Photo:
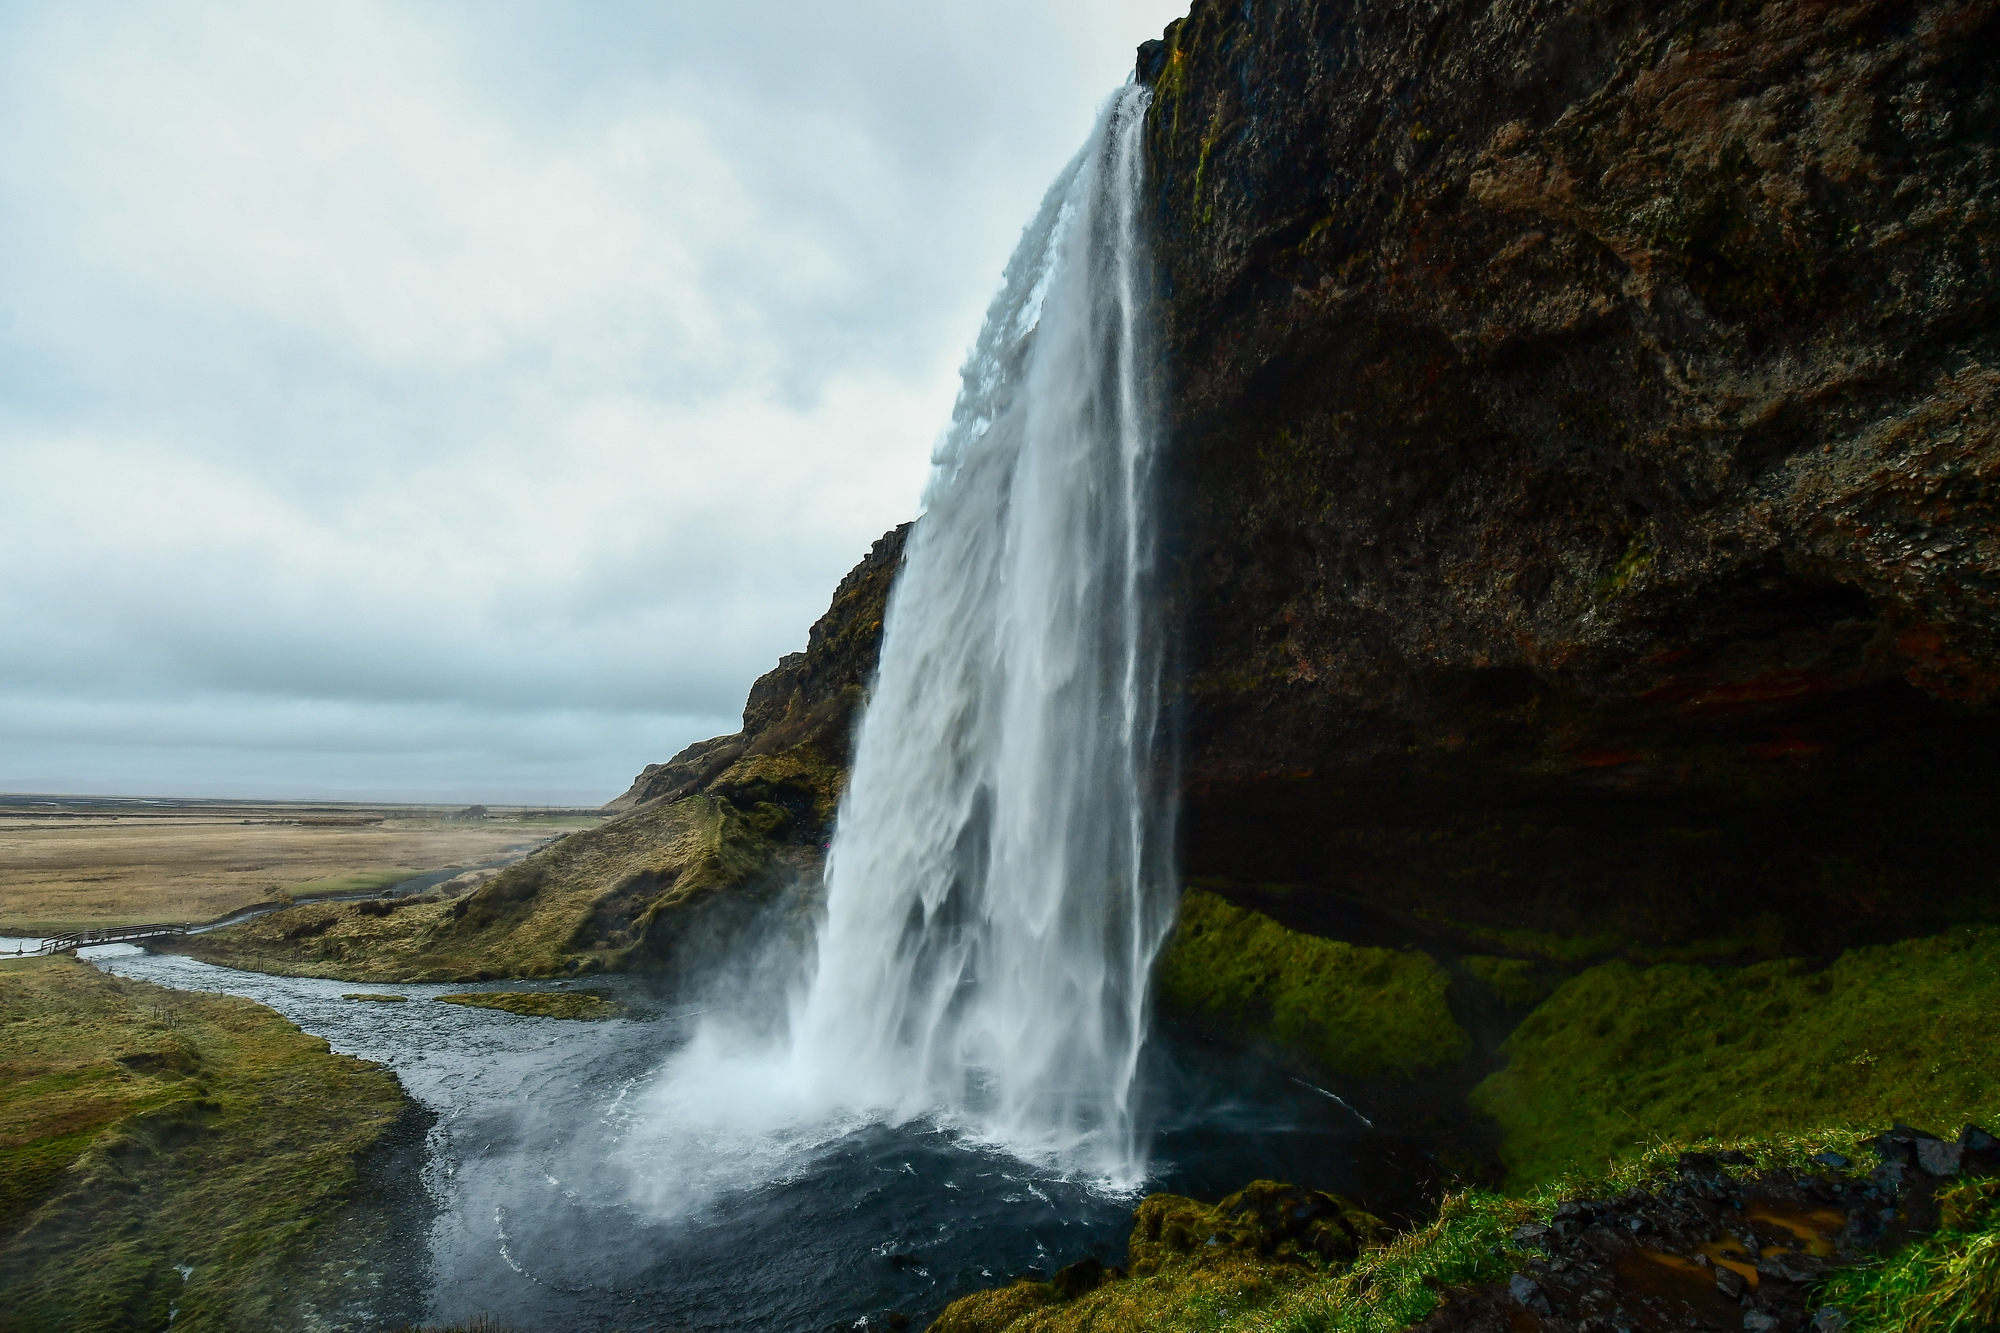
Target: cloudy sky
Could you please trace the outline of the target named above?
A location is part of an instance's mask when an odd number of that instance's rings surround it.
[[[1185,0],[732,0],[309,0],[0,3],[0,791],[597,803],[691,740],[733,730],[749,681],[802,643],[840,576],[882,531],[913,514],[964,353],[1018,231],[1144,40],[1185,9]]]

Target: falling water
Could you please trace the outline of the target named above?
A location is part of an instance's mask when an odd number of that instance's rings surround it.
[[[841,1079],[852,1101],[903,1116],[939,1112],[1014,1151],[1129,1180],[1138,1164],[1129,1095],[1143,1037],[1148,970],[1170,920],[1170,808],[1162,798],[1153,497],[1157,429],[1145,311],[1151,275],[1140,216],[1146,88],[1130,85],[1108,104],[1088,145],[1055,184],[1015,253],[966,369],[962,391],[887,614],[879,678],[865,717],[827,871],[827,909],[814,980],[792,1027],[795,1051]]]
[[[964,385],[886,614],[880,670],[864,719],[826,873],[826,908],[812,965],[777,1036],[761,1015],[771,980],[744,962],[749,1004],[715,1006],[646,1094],[649,1116],[627,1141],[636,1202],[657,1215],[699,1212],[720,1195],[792,1174],[864,1126],[918,1119],[1075,1177],[1133,1187],[1144,1174],[1131,1105],[1151,963],[1172,917],[1170,781],[1158,722],[1160,665],[1152,504],[1157,430],[1146,309],[1151,275],[1140,218],[1146,89],[1129,85],[1107,105],[1088,144],[1054,184],[1016,252],[964,372]]]

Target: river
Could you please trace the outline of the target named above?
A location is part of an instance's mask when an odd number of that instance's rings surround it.
[[[696,1009],[660,998],[639,978],[591,978],[619,993],[625,1016],[600,1022],[551,1020],[428,1001],[452,990],[554,988],[558,983],[379,986],[242,972],[123,945],[83,951],[104,970],[174,988],[240,995],[266,1004],[334,1049],[385,1065],[435,1118],[419,1170],[402,1183],[428,1247],[426,1288],[381,1317],[453,1324],[481,1315],[537,1333],[648,1327],[712,1330],[819,1330],[886,1327],[892,1310],[921,1323],[952,1298],[1032,1270],[1044,1276],[1089,1254],[1120,1264],[1136,1196],[1105,1191],[980,1146],[933,1122],[834,1124],[762,1141],[661,1134],[648,1093],[664,1060],[685,1038]],[[1258,1177],[1285,1179],[1377,1200],[1408,1187],[1411,1144],[1364,1123],[1326,1095],[1253,1060],[1168,1036],[1151,1042],[1139,1087],[1152,1164],[1145,1188],[1214,1198]],[[352,991],[390,991],[410,998],[404,1005],[345,1000]]]

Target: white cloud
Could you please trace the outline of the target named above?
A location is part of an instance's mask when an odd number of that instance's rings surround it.
[[[1077,14],[1046,0],[1010,6],[415,3],[71,3],[12,5],[0,18],[0,614],[0,785],[77,790],[496,793],[617,791],[637,765],[729,724],[751,679],[802,640],[838,578],[883,530],[913,513],[929,447],[948,412],[958,362],[1013,238],[1101,100],[1176,6],[1120,0]]]

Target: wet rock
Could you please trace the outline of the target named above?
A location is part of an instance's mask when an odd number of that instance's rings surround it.
[[[2000,1171],[2000,1141],[1981,1127],[1969,1124],[1960,1131],[1957,1141],[1964,1152],[1962,1162],[1964,1171],[1975,1174],[1993,1174]]]
[[[1089,1257],[1057,1270],[1050,1282],[1058,1299],[1071,1300],[1095,1290],[1105,1282],[1124,1275],[1121,1270],[1106,1267],[1097,1257]]]
[[[1845,1312],[1835,1307],[1828,1306],[1821,1308],[1815,1312],[1811,1326],[1814,1333],[1845,1333],[1851,1327],[1851,1321]]]
[[[1164,70],[1169,56],[1168,47],[1164,41],[1156,39],[1141,43],[1137,49],[1135,72],[1137,80],[1144,84],[1154,84]]]
[[[1528,1275],[1517,1273],[1509,1281],[1508,1288],[1510,1296],[1519,1304],[1537,1313],[1546,1315],[1552,1312],[1551,1304],[1540,1282]]]
[[[1932,1138],[1926,1138],[1919,1141],[1916,1146],[1917,1166],[1928,1174],[1941,1177],[1955,1176],[1961,1171],[1965,1154],[1965,1147],[1959,1143],[1948,1143]]]
[[[1760,1311],[1752,1310],[1745,1314],[1742,1326],[1748,1333],[1773,1333],[1781,1327],[1781,1321],[1777,1316]]]

